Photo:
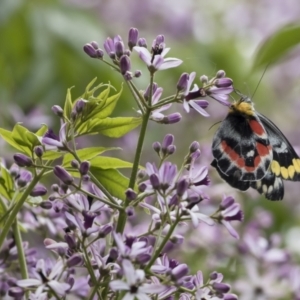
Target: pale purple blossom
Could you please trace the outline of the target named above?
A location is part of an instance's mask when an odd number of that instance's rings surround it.
[[[180,65],[182,62],[182,60],[175,58],[165,58],[165,55],[169,52],[170,48],[164,48],[162,52],[160,54],[156,54],[150,53],[148,49],[144,47],[143,47],[136,46],[132,48],[138,53],[140,58],[145,62],[148,68],[151,72],[154,72],[158,70],[163,70],[176,67]]]
[[[32,287],[37,287],[36,293],[40,293],[44,291],[54,290],[59,296],[65,296],[70,287],[69,283],[61,282],[60,283],[59,279],[64,269],[64,265],[62,260],[58,260],[52,267],[51,273],[48,273],[48,266],[45,265],[45,261],[41,258],[37,263],[34,272],[36,278],[32,278],[20,280],[17,281],[17,285],[23,288]]]
[[[139,269],[135,270],[131,262],[126,259],[122,261],[122,267],[125,277],[125,281],[119,280],[115,280],[109,283],[111,289],[115,291],[126,291],[126,293],[122,299],[125,300],[133,300],[136,298],[140,300],[151,300],[150,295],[154,295],[162,292],[167,288],[161,284],[145,283],[145,275],[144,271]]]
[[[190,107],[194,108],[197,112],[206,117],[210,116],[209,115],[204,109],[208,106],[208,102],[205,100],[200,100],[196,98],[201,98],[206,96],[203,89],[199,89],[197,85],[195,84],[192,90],[190,90],[196,75],[196,74],[197,73],[193,72],[188,75],[188,81],[186,84],[186,88],[183,93],[183,107],[188,114],[190,111]]]

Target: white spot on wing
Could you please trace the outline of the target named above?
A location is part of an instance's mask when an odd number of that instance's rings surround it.
[[[246,157],[253,157],[255,153],[254,150],[249,151],[246,155]]]

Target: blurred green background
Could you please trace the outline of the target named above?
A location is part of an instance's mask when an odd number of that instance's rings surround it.
[[[194,0],[154,0],[148,1],[130,0],[90,1],[2,0],[0,6],[0,98],[1,104],[0,117],[0,126],[10,130],[16,122],[22,122],[32,130],[37,129],[44,122],[50,127],[59,128],[59,123],[50,110],[53,104],[63,105],[67,88],[74,86],[72,93],[74,99],[82,94],[86,86],[93,78],[98,77],[99,82],[110,82],[119,90],[121,83],[120,76],[104,64],[87,56],[82,49],[84,44],[96,40],[101,48],[107,36],[121,35],[126,43],[129,27],[137,27],[141,36],[146,38],[149,46],[158,34],[165,34],[167,46],[172,48],[168,56],[181,58],[185,62],[177,68],[159,72],[155,79],[164,89],[164,96],[175,93],[177,80],[182,72],[196,71],[198,77],[204,74],[212,78],[218,70],[222,69],[234,80],[234,84],[242,93],[252,95],[260,84],[254,96],[256,109],[270,118],[278,125],[296,148],[300,150],[300,131],[299,122],[300,96],[300,55],[299,47],[294,47],[268,68],[260,82],[265,67],[252,68],[260,46],[275,32],[285,25],[300,20],[300,0],[258,0],[254,1],[240,0],[216,1]],[[171,110],[181,112],[183,116],[181,123],[169,126],[150,124],[142,163],[153,161],[155,157],[151,148],[152,143],[157,140],[161,141],[165,133],[174,133],[177,150],[174,160],[180,161],[193,140],[198,140],[202,148],[202,163],[209,165],[211,159],[210,146],[212,137],[218,125],[210,129],[213,124],[223,119],[227,109],[213,100],[209,100],[211,105],[207,108],[212,118],[205,118],[194,112],[187,115],[179,104]],[[275,203],[262,199],[258,203],[256,191],[245,195],[235,191],[220,181],[214,170],[209,170],[216,189],[207,191],[213,199],[219,201],[222,193],[233,194],[242,200],[247,221],[254,217],[256,206],[263,207],[272,212],[275,220],[274,225],[267,230],[267,234],[278,232],[287,234],[288,230],[299,223],[300,205],[300,183],[286,183],[286,195],[283,202]],[[83,142],[104,146],[121,146],[124,150],[119,156],[130,160],[133,155],[139,130],[135,130],[120,140],[113,140],[97,136]],[[126,87],[114,115],[127,115],[136,116],[135,103]],[[133,52],[132,59],[132,68],[142,70],[143,76],[135,81],[139,89],[144,90],[148,83],[147,69]],[[10,148],[1,140],[0,145],[1,156],[11,160]],[[295,253],[298,258],[299,250]]]

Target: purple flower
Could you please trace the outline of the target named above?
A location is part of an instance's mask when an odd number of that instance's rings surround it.
[[[104,48],[107,53],[110,57],[110,58],[115,59],[116,57],[116,43],[122,42],[122,38],[118,35],[119,36],[115,36],[112,40],[112,38],[108,37],[104,43]]]
[[[67,123],[64,123],[61,127],[60,131],[59,132],[59,137],[57,137],[54,133],[52,129],[49,129],[41,139],[41,143],[45,145],[47,150],[59,149],[63,150],[65,149],[67,144],[66,137],[66,131]]]
[[[139,241],[135,240],[131,245],[124,243],[122,238],[120,234],[118,233],[113,232],[113,236],[121,257],[126,258],[133,260],[134,260],[139,256],[143,254],[148,254],[148,253],[151,249],[151,247],[146,245],[148,244],[144,241]]]
[[[13,158],[14,158],[15,163],[20,167],[31,167],[33,163],[32,159],[29,157],[21,153],[16,153],[18,154],[14,154]]]
[[[126,295],[122,298],[128,300],[133,300],[136,298],[140,300],[148,300],[152,299],[146,294],[154,295],[162,292],[167,288],[160,284],[154,284],[144,283],[145,279],[145,275],[144,271],[139,269],[135,270],[132,264],[129,260],[122,260],[122,267],[125,277],[126,281],[118,280],[111,281],[109,285],[111,289],[115,291],[126,291]]]
[[[138,52],[140,58],[145,62],[148,67],[149,71],[152,73],[156,72],[158,70],[162,70],[172,68],[179,66],[182,62],[182,60],[175,58],[164,58],[167,53],[169,52],[170,48],[165,48],[164,45],[164,40],[163,36],[158,36],[154,41],[152,45],[152,49],[151,54],[145,47],[141,46],[135,46],[133,49],[137,52]]]
[[[45,260],[41,259],[37,263],[34,272],[36,278],[32,278],[28,279],[20,280],[17,281],[17,285],[23,288],[36,287],[38,292],[47,291],[50,289],[54,290],[59,296],[65,296],[70,287],[70,285],[66,283],[58,281],[64,269],[63,260],[58,260],[56,264],[52,268],[51,272],[49,274],[49,270],[45,264]]]
[[[58,165],[54,167],[53,172],[58,179],[60,179],[64,184],[68,185],[72,184],[74,180],[70,173],[69,173],[61,166]]]
[[[211,217],[217,220],[218,222],[223,224],[231,235],[235,238],[239,239],[239,236],[235,229],[231,226],[231,221],[242,221],[243,219],[243,213],[241,209],[240,208],[240,204],[236,203],[237,202],[232,201],[232,197],[228,197],[224,196],[219,208],[219,210]]]
[[[228,100],[228,95],[234,90],[232,85],[233,83],[232,79],[225,77],[226,76],[225,71],[221,70],[219,70],[216,75],[215,77],[208,81],[207,77],[203,75],[200,79],[203,83],[203,88],[204,88],[207,95],[216,100],[222,104],[226,106],[230,106],[231,105],[229,101]]]
[[[208,106],[208,102],[205,100],[200,100],[196,98],[207,96],[206,95],[203,89],[199,89],[197,85],[195,85],[193,89],[190,91],[191,86],[195,78],[196,74],[197,73],[193,72],[188,76],[186,76],[187,82],[183,85],[187,87],[184,91],[183,96],[183,107],[188,114],[190,111],[190,107],[194,108],[197,112],[206,117],[210,116],[209,115],[204,109]]]
[[[171,124],[179,122],[182,116],[178,113],[174,113],[169,115],[170,116],[165,116],[162,112],[170,108],[172,104],[170,102],[169,104],[163,105],[160,107],[156,109],[151,111],[150,119],[156,122],[164,124]],[[163,91],[163,89],[155,84],[153,86],[153,91],[151,105],[153,106],[159,103],[159,101]],[[149,86],[146,91],[144,96],[146,100],[149,94]],[[142,113],[139,109],[138,113],[142,114]]]

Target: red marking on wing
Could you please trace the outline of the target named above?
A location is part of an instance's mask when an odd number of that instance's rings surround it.
[[[271,146],[269,145],[270,146],[266,146],[258,142],[256,144],[256,148],[259,155],[260,156],[265,156],[269,155],[271,150]]]
[[[226,141],[222,141],[221,145],[222,149],[229,157],[232,161],[235,161],[239,159],[240,157],[231,147],[227,145]]]
[[[222,141],[221,146],[222,150],[227,154],[229,159],[233,162],[234,162],[237,167],[241,169],[244,169],[245,171],[250,173],[255,171],[258,168],[262,161],[262,157],[270,155],[271,150],[271,146],[266,146],[261,143],[257,142],[256,145],[256,149],[258,153],[258,154],[254,159],[254,165],[252,166],[246,166],[245,161],[245,159],[243,158],[237,153],[229,146],[227,145],[226,141]]]
[[[266,134],[265,129],[263,127],[258,121],[254,120],[250,120],[249,124],[251,129],[252,129],[252,130],[256,135],[261,136],[265,134]]]

